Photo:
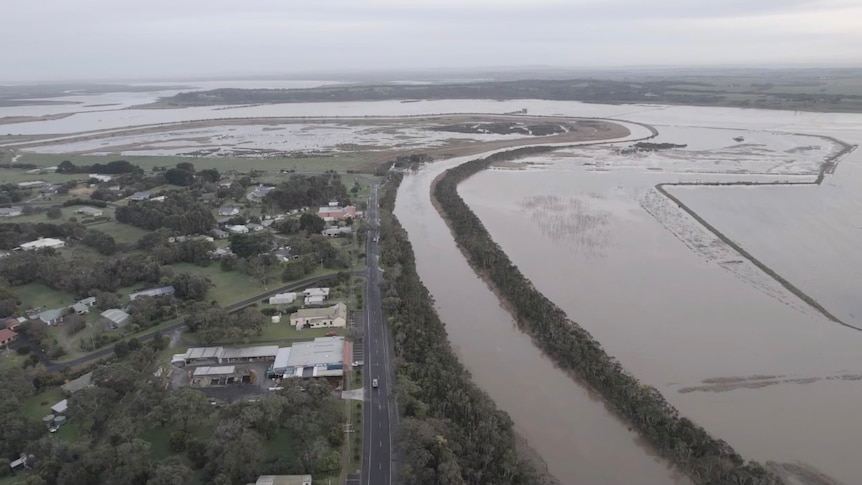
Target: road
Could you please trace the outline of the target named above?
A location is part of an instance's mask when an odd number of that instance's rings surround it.
[[[32,352],[49,371],[59,371],[67,367],[71,368],[81,366],[106,357],[114,352],[113,346],[106,347],[82,357],[66,362],[58,362],[52,361],[36,345],[31,345]],[[229,312],[234,312],[253,304],[256,302],[282,292],[303,288],[335,277],[335,274],[329,274],[297,281],[231,304],[223,308]],[[180,322],[158,329],[160,333],[167,334],[184,326],[184,322]],[[141,341],[152,339],[156,331],[147,334],[135,336]],[[353,273],[360,276],[365,275],[364,270]],[[19,345],[27,343],[26,338],[22,338]]]
[[[377,185],[373,184],[366,215],[370,228],[367,235],[367,247],[366,262],[369,271],[366,283],[366,296],[364,386],[367,391],[364,405],[363,434],[363,455],[361,481],[363,485],[391,485],[393,481],[393,450],[392,446],[394,426],[397,422],[397,410],[394,393],[394,379],[392,339],[382,313],[380,281],[381,276],[378,263],[378,229],[379,221],[377,191]],[[376,389],[372,387],[372,379],[378,379],[378,385]]]

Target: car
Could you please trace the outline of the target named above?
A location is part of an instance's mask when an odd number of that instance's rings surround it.
[[[374,388],[378,388],[378,378],[377,380],[376,378],[372,380],[372,387]]]
[[[337,336],[337,332],[332,331],[325,334],[326,337],[332,337]]]

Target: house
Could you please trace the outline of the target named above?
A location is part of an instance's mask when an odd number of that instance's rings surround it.
[[[328,298],[330,290],[329,288],[308,288],[302,291],[305,296],[304,303],[306,305],[320,305]]]
[[[85,315],[89,313],[89,306],[79,303],[75,303],[72,307],[73,310],[76,314],[81,315]]]
[[[258,478],[257,482],[248,485],[312,485],[312,475],[263,475]]]
[[[173,295],[175,292],[175,288],[172,286],[166,286],[164,287],[153,288],[134,293],[129,295],[130,301],[132,301],[141,296],[145,296],[156,297]]]
[[[16,249],[25,250],[33,250],[47,248],[59,249],[64,247],[65,243],[63,240],[54,238],[39,238],[39,239],[22,244]]]
[[[258,198],[262,198],[276,188],[271,186],[258,185],[251,194],[252,197]]]
[[[279,349],[283,352],[277,356],[272,368],[274,373],[285,378],[300,377],[304,378],[321,377],[338,377],[343,375],[345,348],[344,337],[319,337],[309,342],[295,342],[289,349]]]
[[[343,303],[339,302],[329,307],[301,309],[290,315],[290,321],[291,325],[298,329],[307,328],[338,327],[345,327],[347,320],[347,306]]]
[[[107,324],[110,329],[118,329],[126,327],[130,322],[130,315],[124,311],[119,309],[108,309],[101,313],[101,317],[107,320]]]
[[[339,237],[345,235],[350,235],[352,232],[352,228],[348,226],[342,227],[335,226],[331,226],[323,230],[321,234],[328,237]]]
[[[234,254],[229,247],[220,247],[210,252],[211,259],[219,259],[225,257],[234,256]]]
[[[0,208],[0,217],[15,217],[23,215],[23,208],[20,206],[14,206],[6,208]]]
[[[304,306],[314,306],[323,305],[325,301],[326,297],[321,295],[313,295],[304,297]]]
[[[65,414],[68,409],[68,399],[63,399],[51,407],[52,412],[56,415],[61,414]]]
[[[346,219],[347,217],[356,219],[356,210],[355,206],[340,207],[337,202],[332,201],[328,206],[319,208],[317,215],[325,221],[329,222]]]
[[[297,295],[295,292],[289,292],[285,293],[280,293],[273,296],[269,298],[269,304],[273,305],[284,304],[289,304],[293,303],[296,299]]]
[[[63,322],[64,316],[64,309],[53,309],[44,311],[38,314],[37,318],[43,322],[47,325],[51,326],[56,325]]]
[[[99,217],[103,215],[103,211],[101,209],[87,206],[77,208],[74,213],[82,214],[88,216],[95,217]]]
[[[20,326],[23,322],[16,318],[11,317],[3,320],[0,324],[0,329],[7,329],[12,331],[16,331]]]
[[[292,258],[290,247],[283,247],[271,252],[276,257],[279,262],[289,262]]]
[[[240,209],[235,206],[221,206],[218,211],[219,216],[234,216],[240,214]]]
[[[0,348],[4,348],[8,346],[12,342],[18,338],[18,334],[14,331],[7,328],[2,328],[0,331]]]
[[[114,178],[110,175],[96,174],[89,174],[89,179],[94,179],[98,181],[99,182],[108,182]]]
[[[90,372],[85,374],[62,385],[61,387],[64,392],[71,395],[81,390],[90,386],[92,382],[93,373]]]
[[[247,226],[243,225],[234,225],[230,226],[227,226],[225,229],[229,232],[233,234],[245,234],[249,232],[249,230]]]
[[[142,192],[137,192],[130,196],[130,200],[135,201],[145,201],[151,198],[151,193],[147,191],[140,191]]]
[[[253,383],[255,379],[254,373],[249,370],[232,365],[226,366],[204,366],[195,368],[191,373],[190,385],[194,387],[205,387],[230,385],[244,383]]]
[[[214,229],[211,231],[211,235],[216,239],[225,239],[229,237],[229,234],[225,231],[218,229]]]

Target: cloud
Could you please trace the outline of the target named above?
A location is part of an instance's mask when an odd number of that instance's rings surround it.
[[[349,69],[465,68],[491,66],[547,65],[563,67],[589,67],[623,65],[670,65],[808,63],[859,64],[862,60],[862,34],[856,24],[862,13],[858,0],[773,0],[753,3],[747,0],[337,0],[318,1],[260,0],[239,3],[234,0],[75,0],[10,1],[4,8],[4,29],[0,30],[0,62],[4,67],[0,80],[162,77],[215,75],[226,72],[246,74]]]

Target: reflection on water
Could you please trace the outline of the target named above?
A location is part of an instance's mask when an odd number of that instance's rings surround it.
[[[610,239],[607,228],[610,212],[594,207],[587,201],[573,197],[564,197],[553,195],[527,196],[521,203],[521,207],[528,212],[530,219],[534,221],[545,235],[557,242],[567,246],[576,251],[580,251],[595,257],[605,256]],[[602,197],[597,194],[588,194],[589,198],[596,199]]]

